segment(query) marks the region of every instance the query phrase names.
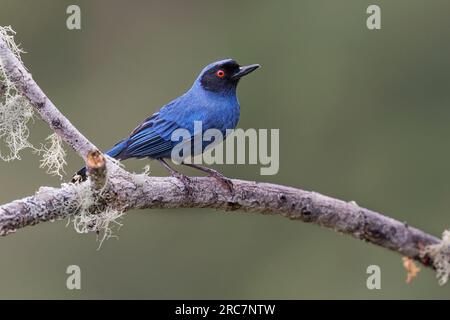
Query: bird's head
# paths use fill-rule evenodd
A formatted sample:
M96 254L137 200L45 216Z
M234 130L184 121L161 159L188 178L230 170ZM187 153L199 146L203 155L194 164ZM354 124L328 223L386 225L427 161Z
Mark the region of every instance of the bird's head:
M196 82L198 82L203 89L217 93L223 93L234 92L239 81L242 77L252 72L261 66L258 64L254 64L246 66L240 66L234 59L227 59L225 60L221 60L210 64L202 70Z

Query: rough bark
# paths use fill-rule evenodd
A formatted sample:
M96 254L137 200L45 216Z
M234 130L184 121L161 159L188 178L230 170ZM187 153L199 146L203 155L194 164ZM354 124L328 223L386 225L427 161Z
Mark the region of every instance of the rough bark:
M273 184L233 180L234 192L230 193L228 189L224 188L212 177L191 178L189 183L190 193L186 190L184 184L171 177L153 177L141 175L133 175L119 168L109 179L110 195L114 195L108 204L119 210L163 208L213 208L228 211L241 211L284 216L291 219L320 225L398 252L403 255L419 261L428 266L432 262L428 256L421 257L423 247L440 243L439 239L404 223L359 206L353 202L347 202L322 195L318 193ZM0 207L0 235L5 235L23 227L45 221L64 218L76 214L79 208L75 185L68 184L58 188L44 188L35 195L4 205Z

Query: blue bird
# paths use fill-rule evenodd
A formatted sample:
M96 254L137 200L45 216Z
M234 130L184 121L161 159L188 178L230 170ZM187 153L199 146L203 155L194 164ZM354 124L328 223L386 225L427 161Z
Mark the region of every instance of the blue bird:
M186 186L187 177L171 168L165 159L171 157L172 148L180 142L170 140L172 133L177 129L187 129L194 138L194 121L202 121L202 133L209 129L219 129L225 138L226 129L236 129L240 114L240 106L236 94L237 84L242 77L257 69L261 65L255 64L241 67L234 59L226 59L209 64L202 70L192 86L186 93L165 105L158 111L146 119L137 127L131 133L128 137L120 141L112 148L105 153L118 160L124 160L130 158L149 158L159 160L171 175L181 180ZM205 172L230 186L229 180L215 170L200 165L183 163L183 164ZM73 178L72 183L86 179L86 168L81 168ZM202 152L209 143L204 143Z

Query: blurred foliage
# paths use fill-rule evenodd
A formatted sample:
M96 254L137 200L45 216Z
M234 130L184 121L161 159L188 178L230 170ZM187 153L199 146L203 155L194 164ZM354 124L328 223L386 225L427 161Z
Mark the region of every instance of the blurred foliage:
M260 177L258 166L226 165L216 167L230 177L269 181L308 189L358 203L438 235L449 225L450 199L450 151L448 147L450 110L450 2L413 0L381 1L352 0L264 1L34 1L0 0L0 25L13 25L24 51L23 60L39 84L65 115L95 144L105 149L130 132L139 121L186 90L204 65L220 58L233 57L243 64L260 63L264 67L242 81L239 90L242 128L280 128L280 172L277 176ZM212 210L146 210L129 212L119 233L120 240L108 240L98 252L94 235L79 235L63 221L27 228L0 240L0 298L370 298L449 298L450 286L439 287L432 271L423 270L410 285L405 284L406 273L399 255L319 227L272 216L217 212ZM61 181L39 169L39 156L24 151L21 161L0 163L0 203L34 193L41 185L57 186ZM67 5L78 3L82 11L82 31L68 31L65 25ZM365 25L368 4L380 4L382 11L382 30L370 32ZM66 290L66 267L71 264L80 265L82 272L82 291ZM380 265L382 273L382 289L371 291L366 288L366 267L372 264ZM31 128L32 139L39 143L51 132L43 122L37 120ZM66 181L82 164L78 156L69 149ZM140 172L148 161L129 160L125 164L129 170ZM164 170L156 162L151 162L152 175L165 175Z

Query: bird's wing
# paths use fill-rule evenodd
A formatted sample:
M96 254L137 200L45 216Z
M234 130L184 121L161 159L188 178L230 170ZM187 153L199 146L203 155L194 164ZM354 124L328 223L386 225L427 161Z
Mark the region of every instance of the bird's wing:
M160 118L158 112L145 121L135 129L132 132L127 140L126 146L122 152L121 155L125 157L134 157L138 158L149 157L155 158L167 156L169 154L175 143L171 139L172 132L180 127L176 122Z
M190 133L192 140L194 137L193 121L203 121L203 130L208 129L212 124L206 121L207 117L206 109L201 107L189 108L189 106L197 105L198 102L190 100L189 97L181 96L163 107L157 112L146 119L137 127L133 130L128 138L119 143L120 152L117 157L122 159L132 157L141 158L146 157L157 158L170 156L171 151L178 141L172 141L171 138L173 132L178 129L187 129ZM200 132L195 134L201 134Z

